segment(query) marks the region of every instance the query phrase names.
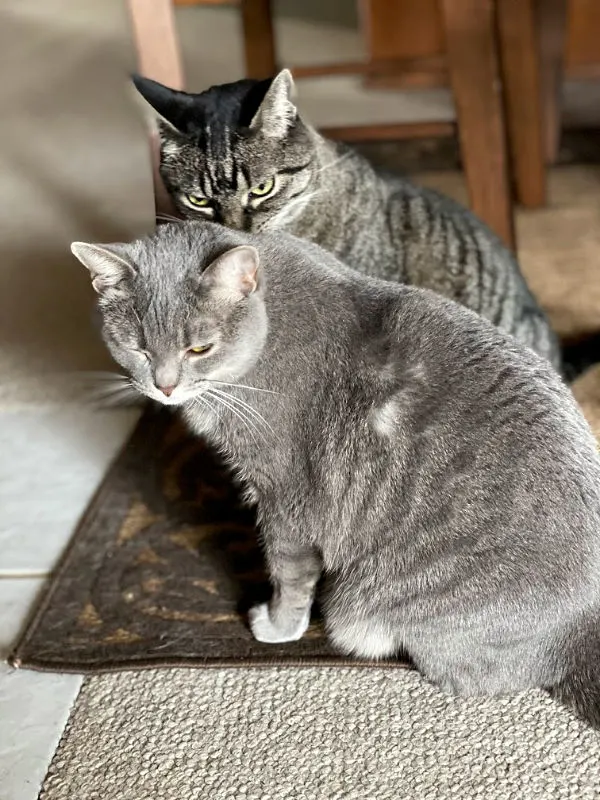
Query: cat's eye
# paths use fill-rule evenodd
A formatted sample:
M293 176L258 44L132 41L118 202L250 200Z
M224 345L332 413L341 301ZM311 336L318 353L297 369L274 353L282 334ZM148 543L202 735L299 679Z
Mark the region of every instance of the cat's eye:
M187 350L187 355L193 356L196 355L203 355L209 352L213 347L212 343L207 345L192 347Z
M186 198L190 204L196 207L203 208L208 207L210 202L208 198L199 195L187 194Z
M257 197L264 197L270 194L273 190L275 186L275 178L270 178L251 188L249 194L250 198Z

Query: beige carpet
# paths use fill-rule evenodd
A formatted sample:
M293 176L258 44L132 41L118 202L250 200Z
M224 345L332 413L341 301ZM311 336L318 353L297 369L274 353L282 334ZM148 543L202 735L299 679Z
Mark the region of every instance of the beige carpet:
M600 737L572 718L570 714L537 691L501 699L462 700L440 694L413 673L386 670L309 668L302 670L276 669L188 671L178 670L104 676L86 680L40 796L40 800L209 800L530 800L589 800L600 797Z

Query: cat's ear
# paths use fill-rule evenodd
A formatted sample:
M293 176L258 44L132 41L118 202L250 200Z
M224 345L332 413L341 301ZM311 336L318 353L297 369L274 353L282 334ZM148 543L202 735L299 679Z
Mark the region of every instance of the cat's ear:
M288 134L289 130L295 122L297 117L297 110L292 100L294 96L294 83L291 73L288 69L284 69L274 78L250 125L251 129L259 129L267 136L275 138L283 138Z
M96 292L101 293L118 286L121 282L135 274L133 267L124 257L117 252L118 245L100 245L74 241L71 245L71 251L82 264L89 270L92 280L92 285Z
M202 284L217 291L221 295L232 301L237 301L252 294L257 288L258 284L259 254L254 247L246 245L233 248L217 258L202 273Z
M143 100L139 104L146 120L152 127L157 130L163 142L178 138L178 134L185 133L193 98L185 92L174 90L155 81L133 73L132 82Z

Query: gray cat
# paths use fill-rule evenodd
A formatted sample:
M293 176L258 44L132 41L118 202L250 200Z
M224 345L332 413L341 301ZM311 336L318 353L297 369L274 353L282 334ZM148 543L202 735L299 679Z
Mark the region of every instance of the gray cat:
M251 610L250 625L256 638L267 643L300 639L306 629L317 579L325 575L324 618L329 637L342 652L378 660L405 649L423 674L445 689L463 694L509 692L535 686L552 689L590 722L600 727L600 461L593 436L569 392L548 362L474 313L431 292L363 277L314 245L282 233L249 235L206 222L163 225L153 236L125 245L72 244L72 251L90 271L99 299L105 343L140 392L156 401L179 408L193 430L208 437L226 456L256 502L273 589L272 601Z
M431 289L472 309L534 349L562 370L560 348L547 320L527 286L514 257L482 222L454 201L395 176L377 172L359 153L326 139L300 117L292 100L293 81L286 69L271 81L243 81L217 86L197 95L174 91L150 80L135 76L135 86L160 117L157 123L161 138L161 175L180 213L189 218L211 219L233 228L254 232L278 228L315 242L357 270L380 277ZM600 347L597 337L565 351L565 373L572 378L597 358Z

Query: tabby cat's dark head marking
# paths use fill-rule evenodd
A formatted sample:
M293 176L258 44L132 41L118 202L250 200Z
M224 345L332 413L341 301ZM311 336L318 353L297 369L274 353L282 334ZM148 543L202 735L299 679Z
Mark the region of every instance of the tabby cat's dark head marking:
M161 174L179 210L187 217L195 216L220 222L237 229L258 230L279 213L289 214L293 200L302 196L311 178L311 150L309 129L302 122L292 101L293 82L289 71L283 70L275 79L262 81L243 80L224 86L213 87L200 94L190 94L173 90L146 78L135 76L134 83L139 92L159 115L158 125L161 141Z

